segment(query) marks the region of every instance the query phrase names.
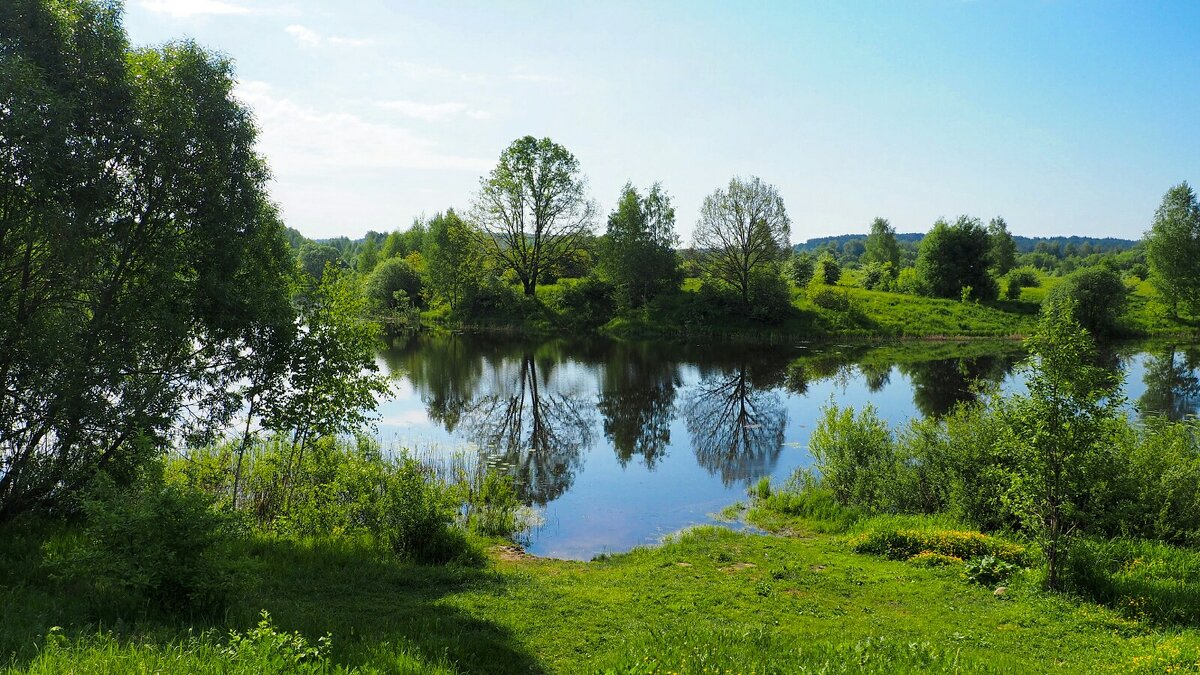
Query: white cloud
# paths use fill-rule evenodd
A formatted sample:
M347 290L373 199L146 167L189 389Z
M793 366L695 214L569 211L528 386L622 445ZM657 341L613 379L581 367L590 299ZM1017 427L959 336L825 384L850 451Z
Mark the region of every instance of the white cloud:
M557 76L540 73L531 73L522 68L515 68L510 76L511 80L540 83L554 83L561 82L562 78Z
M454 81L477 83L484 83L488 79L481 75L413 61L398 61L393 63L393 67L406 77L416 80L431 80Z
M170 15L175 18L186 18L205 15L243 15L252 13L251 9L242 5L222 0L141 0L140 6L150 12Z
M298 103L277 95L265 82L243 82L237 88L237 96L252 108L261 131L259 141L260 150L269 160L279 181L298 174L326 173L333 168L387 168L484 171L493 164L490 160L444 153L433 140L420 137L404 127L367 121L354 114L320 109Z
M318 46L321 42L321 37L314 31L304 26L294 24L286 27L284 31L301 43L307 46Z
M373 40L333 36L326 38L322 37L319 33L303 25L294 24L287 26L284 30L304 46L315 47L325 44L337 47L364 47L373 44Z
M452 102L436 103L426 103L404 100L395 100L378 103L380 107L398 112L402 115L413 118L431 122L460 115L464 115L473 119L481 120L490 118L490 113L482 110L473 109L463 103Z

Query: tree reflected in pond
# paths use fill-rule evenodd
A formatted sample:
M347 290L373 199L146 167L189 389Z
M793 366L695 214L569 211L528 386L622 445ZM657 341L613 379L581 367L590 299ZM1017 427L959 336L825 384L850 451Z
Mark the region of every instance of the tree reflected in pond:
M555 383L550 375L551 365L538 363L532 353L524 353L518 358L492 364L494 380L486 393L479 394L466 404L462 416L462 434L466 439L477 443L499 464L507 468L513 477L519 494L526 502L543 505L562 495L571 485L581 462L581 453L590 444L593 422L590 403L575 389Z
M699 464L714 475L718 475L726 486L769 474L777 461L782 448L788 416L784 401L772 388L781 384L786 372L782 367L775 369L774 382L755 381L748 369L748 363L744 361L733 369L704 377L686 399L684 406L685 421Z
M940 417L950 412L956 404L974 402L978 399L979 384L998 384L1012 371L1019 358L1015 353L964 358L940 359L921 362L904 363L899 365L900 371L908 376L913 387L913 400L919 411L925 416Z
M671 423L675 413L676 390L681 384L677 362L649 352L647 345L620 345L613 352L603 370L597 406L602 417L604 435L612 444L620 463L624 466L636 455L640 455L646 468L653 469L657 461L665 456L670 442Z
M1159 352L1146 356L1144 379L1146 390L1138 401L1138 409L1143 414L1163 414L1173 420L1180 420L1188 416L1195 415L1200 408L1200 349L1179 349L1173 345Z

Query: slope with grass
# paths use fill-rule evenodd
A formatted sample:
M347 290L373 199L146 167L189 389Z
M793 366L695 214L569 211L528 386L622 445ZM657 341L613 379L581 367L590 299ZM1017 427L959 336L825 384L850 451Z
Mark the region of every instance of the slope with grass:
M588 562L536 559L499 547L482 568L412 566L376 557L371 548L356 542L298 542L259 537L239 552L252 583L235 606L219 618L121 618L48 580L39 568L40 534L7 534L0 556L0 653L14 672L387 672L496 673L517 672L708 673L863 672L1162 672L1168 668L1200 669L1200 633L1193 629L1157 628L1101 607L1037 591L1034 582L1015 581L1007 595L996 597L991 588L966 584L954 567L925 567L854 552L846 536L819 533L793 517L790 537L741 533L709 526L674 536L666 544ZM269 612L271 624L258 627L261 609Z

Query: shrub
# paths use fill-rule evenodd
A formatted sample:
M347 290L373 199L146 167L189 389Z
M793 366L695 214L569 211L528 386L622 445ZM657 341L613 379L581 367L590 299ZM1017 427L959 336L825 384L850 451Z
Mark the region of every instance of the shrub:
M896 287L899 292L912 295L928 295L929 291L928 286L914 267L908 267L901 270L897 278Z
M1036 268L1025 266L1010 271L1006 276L1009 286L1015 285L1019 288L1035 288L1040 286L1040 277Z
M849 295L843 291L820 285L814 285L809 288L808 294L809 300L819 307L830 310L844 312L851 310L852 304Z
M1004 561L993 555L988 554L967 561L963 573L963 578L969 582L991 587L1004 582L1018 569L1016 565Z
M869 262L860 269L860 285L864 288L871 290L889 291L894 290L896 285L895 270L890 262Z
M1047 305L1070 300L1074 303L1073 314L1076 321L1095 335L1108 335L1120 331L1119 321L1123 316L1128 302L1129 290L1118 273L1106 267L1099 266L1080 269L1071 274L1048 294L1045 301Z
M807 252L795 252L785 265L784 272L788 279L797 286L802 288L809 284L815 273L816 269L816 261L812 254Z
M616 310L613 285L596 277L587 277L575 283L565 284L558 300L558 310L564 314L568 322L582 328L594 328L609 322Z
M229 641L223 653L231 662L252 664L262 672L326 672L330 665L329 660L332 638L328 633L319 639L316 645L312 645L304 636L297 632L290 633L278 630L274 625L268 612L263 609L259 624L243 633L230 630Z
M390 258L379 263L366 280L364 291L368 299L372 312L381 316L389 316L402 314L409 305L424 309L425 304L422 294L423 287L420 275L407 260L399 258Z
M196 489L164 483L160 465L149 465L131 487L120 488L101 473L80 501L84 520L80 537L60 543L46 552L51 571L58 578L93 587L104 601L158 606L170 611L213 611L225 606L241 581L227 554L239 530L236 519L213 508L212 498Z
M823 410L823 414L810 438L809 447L821 476L822 485L831 490L839 504L858 506L878 512L893 512L897 503L897 474L899 470L894 440L887 423L878 417L873 407L869 405L856 415L852 408L840 408L832 404Z
M923 530L893 527L884 525L850 539L850 546L855 552L882 555L895 560L906 560L921 553L928 552L959 558L964 560L989 555L1008 563L1022 565L1027 562L1028 555L1025 547L974 531L952 530Z
M751 305L749 309L749 317L764 323L779 323L791 309L791 295L789 287L775 266L771 266L766 269L757 271L750 279L750 295Z
M816 262L815 274L813 276L813 282L828 285L836 285L841 276L841 268L832 254L827 251L820 255Z
M467 500L468 524L473 530L486 536L513 537L526 528L525 519L522 513L524 506L519 499L511 477L494 470L489 470L484 475L477 488L469 493Z

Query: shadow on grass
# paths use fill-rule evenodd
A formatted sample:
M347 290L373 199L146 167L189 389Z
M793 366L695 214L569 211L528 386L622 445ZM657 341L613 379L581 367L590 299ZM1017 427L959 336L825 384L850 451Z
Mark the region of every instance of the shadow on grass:
M332 635L332 661L348 667L369 665L388 671L389 647L418 653L431 664L444 662L463 673L543 673L543 668L508 629L458 608L447 596L477 594L503 595L507 579L487 568L429 567L391 561L364 543L343 540L299 541L258 537L244 542L236 553L244 561L249 583L222 616L192 617L165 614L152 608L130 613L51 580L42 564L40 549L47 538L64 535L63 527L53 524L0 528L0 668L26 669L33 663L53 626L69 639L110 631L118 640L163 645L179 643L208 630L223 636L231 630L244 630L258 623L260 610L268 610L277 629L300 632L313 642L327 633Z

